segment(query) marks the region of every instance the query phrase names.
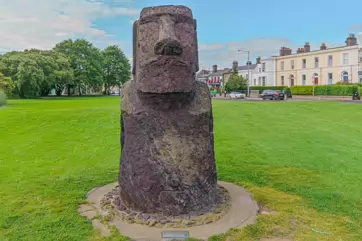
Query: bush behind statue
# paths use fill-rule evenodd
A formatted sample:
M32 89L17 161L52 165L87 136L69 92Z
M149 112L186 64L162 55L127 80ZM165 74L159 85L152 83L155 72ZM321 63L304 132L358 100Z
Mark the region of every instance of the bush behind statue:
M358 86L356 85L328 85L326 86L314 86L314 95L319 96L351 96L356 92L358 92ZM313 95L313 86L292 86L291 89L293 95Z
M6 105L7 103L7 98L5 93L1 88L0 91L0 107Z

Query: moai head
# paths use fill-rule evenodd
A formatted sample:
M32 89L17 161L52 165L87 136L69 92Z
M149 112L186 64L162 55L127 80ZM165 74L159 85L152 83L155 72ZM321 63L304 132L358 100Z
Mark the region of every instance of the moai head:
M196 21L193 17L191 10L184 6L161 6L157 7L144 8L141 12L140 19L134 23L133 36L133 71L135 84L138 91L146 93L168 93L191 92L194 87L195 79L194 75L198 70L198 55L197 44Z

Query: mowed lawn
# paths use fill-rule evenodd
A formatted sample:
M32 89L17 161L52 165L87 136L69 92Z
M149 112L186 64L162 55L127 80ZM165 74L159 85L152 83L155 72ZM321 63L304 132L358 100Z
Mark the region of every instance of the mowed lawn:
M215 143L219 179L244 186L251 192L262 208L271 214L258 216L258 223L243 230L234 230L211 240L256 240L267 237L284 237L296 240L362 240L362 105L341 103L283 102L262 102L254 103L223 101L214 101ZM118 97L86 98L39 100L9 100L9 106L0 109L0 240L101 240L93 229L91 223L78 214L79 205L85 202L87 193L91 189L117 180L120 151L119 123L120 101ZM119 240L114 236L111 240Z

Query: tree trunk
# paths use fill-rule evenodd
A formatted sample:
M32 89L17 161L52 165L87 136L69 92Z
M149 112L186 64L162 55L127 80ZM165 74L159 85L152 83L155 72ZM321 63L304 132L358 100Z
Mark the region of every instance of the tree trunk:
M108 86L107 88L107 83L104 84L104 89L103 94L106 95L107 95L107 90Z
M81 89L81 87L80 84L78 90L79 88L79 96L82 96Z
M67 86L68 92L68 96L70 96L70 85Z

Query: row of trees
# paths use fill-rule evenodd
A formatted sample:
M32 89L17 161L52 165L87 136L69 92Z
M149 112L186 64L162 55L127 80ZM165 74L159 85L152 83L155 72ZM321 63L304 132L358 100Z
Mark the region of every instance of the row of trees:
M130 65L128 60L121 49L115 45L109 46L103 50L98 49L91 43L86 40L66 40L56 45L52 50L43 50L31 49L20 52L16 51L10 52L0 56L0 87L8 94L17 94L23 98L33 98L48 95L51 89L55 89L57 95L61 95L64 89L68 87L68 94L70 94L70 90L75 88L81 96L87 87L94 91L104 91L105 94L109 94L111 86L120 86L131 78Z

